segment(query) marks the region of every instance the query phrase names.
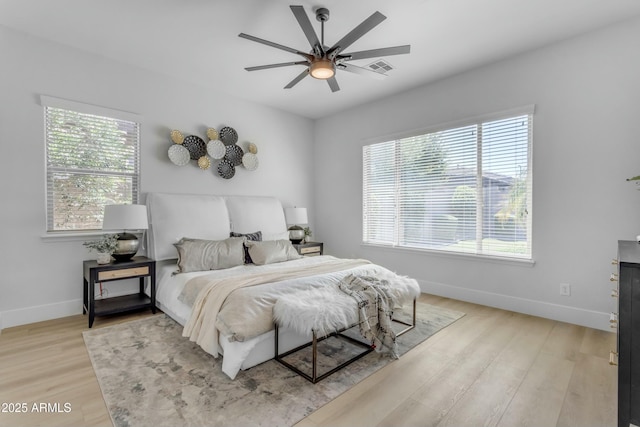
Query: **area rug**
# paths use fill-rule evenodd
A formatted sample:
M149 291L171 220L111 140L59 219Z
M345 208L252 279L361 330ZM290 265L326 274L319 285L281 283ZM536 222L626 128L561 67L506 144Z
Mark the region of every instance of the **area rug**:
M376 371L394 361L390 356L373 352L316 384L311 383L273 360L239 373L234 381L221 372L221 358L216 359L181 335L182 327L168 316L163 314L125 323L83 332L84 340L114 426L291 426ZM425 304L417 303L417 327L398 338L400 356L435 333L462 317L463 313ZM323 371L329 363L339 363L339 358L362 349L332 337L324 342L318 349L325 357L320 357L319 372ZM304 350L291 356L290 362L302 368L310 363L309 351Z

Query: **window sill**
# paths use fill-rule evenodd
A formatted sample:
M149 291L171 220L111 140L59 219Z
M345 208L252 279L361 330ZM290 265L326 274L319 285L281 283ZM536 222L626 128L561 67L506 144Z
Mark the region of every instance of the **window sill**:
M41 236L41 240L46 243L67 242L82 242L97 239L107 234L116 234L114 231L108 232L100 230L91 230L87 231L79 231L57 232L48 232L42 235ZM127 232L134 234L138 237L142 236L144 232L127 230Z
M45 232L41 237L42 241L47 243L64 242L84 241L93 239L98 238L107 233L100 230L91 230L89 231L80 231L58 232Z
M391 252L409 252L453 259L461 259L473 261L513 265L525 267L533 267L535 264L535 260L531 259L505 257L458 252L440 250L413 248L401 247L397 246L379 245L367 243L361 243L361 247L369 248Z

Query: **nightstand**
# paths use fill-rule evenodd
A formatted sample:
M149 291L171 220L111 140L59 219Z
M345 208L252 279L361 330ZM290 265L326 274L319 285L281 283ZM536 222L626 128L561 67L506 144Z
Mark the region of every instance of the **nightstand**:
M88 324L90 329L96 316L120 313L151 307L152 313L156 313L156 306L155 295L156 291L155 276L155 261L145 257L133 257L130 261L114 262L107 264L99 264L94 260L87 260L83 262L84 277L83 296L83 314L88 314ZM95 284L104 282L127 279L139 277L139 293L95 300ZM144 294L145 278L149 278L150 288L150 296Z
M292 244L295 249L297 250L300 255L307 256L317 256L323 254L323 242L308 242L304 243Z

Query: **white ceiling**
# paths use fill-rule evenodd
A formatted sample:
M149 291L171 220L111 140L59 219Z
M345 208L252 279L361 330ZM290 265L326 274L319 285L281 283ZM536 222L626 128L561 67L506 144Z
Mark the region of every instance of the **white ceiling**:
M234 95L238 97L312 118L320 118L351 107L403 91L513 55L640 15L640 0L320 0L311 2L296 0L0 0L0 25L87 51ZM296 55L237 37L242 32L304 51L310 50L308 42L289 8L289 4L303 4L318 34L320 27L313 14L317 7L327 7L332 16L325 26L325 43L331 45L377 10L386 15L387 19L352 45L347 51L357 51L411 43L411 54L384 58L395 67L383 81L339 71L337 77L341 90L332 94L326 82L307 77L292 89L284 90L284 86L304 69L300 66L248 72L243 67L301 60ZM373 60L352 61L356 65L366 65Z

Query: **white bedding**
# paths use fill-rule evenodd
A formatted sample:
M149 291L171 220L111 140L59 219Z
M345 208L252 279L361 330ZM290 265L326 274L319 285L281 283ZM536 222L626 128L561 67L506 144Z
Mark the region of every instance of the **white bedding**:
M233 380L240 369L247 369L265 361L272 359L274 355L274 331L267 333L243 342L231 342L228 336L220 335L220 345L223 356L222 371ZM187 281L194 277L211 273L207 272L200 272L173 274L177 269L175 260L163 262L157 266L156 304L161 310L184 327L190 316L191 308L177 299ZM307 341L309 336L301 336L291 331L281 332L281 340L282 348L290 349ZM252 266L245 265L232 268L220 274L231 274L234 269L236 274L242 271L248 271Z
M209 272L183 274L171 276L176 269L177 252L174 244L184 237L213 240L222 240L230 237L230 232L243 233L253 233L261 230L263 240L288 239L288 233L282 205L278 198L261 196L222 196L202 194L147 193L145 202L148 208L149 229L147 235L148 255L157 261L157 306L181 324L185 325L190 316L190 308L177 299L188 278ZM273 331L243 342L229 342L226 336L219 337L223 355L223 371L233 378L241 367L244 370L274 357ZM290 349L304 342L308 338L282 331L280 342L284 348ZM237 274L243 271L252 271L256 266L251 265L234 267L219 274ZM264 269L278 268L267 265Z
M265 361L272 359L274 355L274 332L272 330L266 333L242 342L236 341L231 341L229 336L221 334L219 338L219 343L224 356L222 362L222 371L233 380L240 369L247 369ZM179 323L184 326L190 317L191 307L177 299L187 283L191 278L211 274L211 271L174 274L177 270L176 260L169 260L157 264L156 303L161 310ZM249 265L243 265L214 272L220 277L226 277L256 271L272 271L282 268L282 263L261 266ZM309 335L301 335L294 332L285 330L280 333L280 345L282 350L288 350L309 341ZM303 265L313 258L309 257L283 263L289 265Z
M216 279L250 273L271 272L296 266L308 266L317 265L335 258L328 256L308 257L295 260L261 266L251 265L243 265L223 270L174 274L176 270L175 262L159 266L157 292L156 296L159 307L166 313L184 326L191 316L191 307L179 300L179 296L188 281L195 277L209 275ZM246 369L257 364L273 358L274 353L273 340L273 329L257 336L240 341L234 340L232 336L220 334L219 344L222 349L223 358L222 369L230 378L234 379L240 369ZM282 281L278 286L284 286L288 288L301 289L305 283L310 283L314 286L322 286L336 284L349 273L371 275L387 270L375 264L367 264L337 272ZM307 341L309 336L300 335L292 331L281 331L281 351L287 350ZM258 287L274 288L272 284L240 289L231 294L229 298L239 291L255 295ZM221 312L226 308L224 303Z

